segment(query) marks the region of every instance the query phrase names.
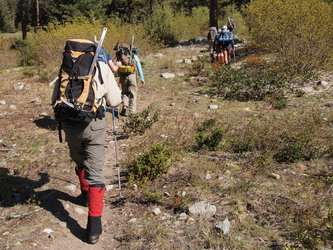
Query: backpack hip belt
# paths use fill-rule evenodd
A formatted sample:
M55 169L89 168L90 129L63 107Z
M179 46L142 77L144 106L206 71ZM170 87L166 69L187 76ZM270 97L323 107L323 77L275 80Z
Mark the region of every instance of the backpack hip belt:
M119 68L119 72L125 74L130 74L134 73L135 69L134 65L130 65L126 66L122 65L124 66L120 66Z

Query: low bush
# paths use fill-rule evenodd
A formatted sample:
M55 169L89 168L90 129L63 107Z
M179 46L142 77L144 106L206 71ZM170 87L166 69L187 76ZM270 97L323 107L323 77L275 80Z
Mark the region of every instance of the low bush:
M228 67L224 67L217 69L213 70L210 76L212 83L213 87L216 87L218 95L226 99L232 99L240 101L245 101L254 100L258 101L262 100L267 96L280 91L286 86L287 77L283 74L275 71L268 66L258 67L245 67L238 69Z
M141 134L151 127L154 123L158 121L159 111L155 111L151 117L150 114L151 108L150 110L149 108L144 110L140 113L132 115L130 115L125 119L124 124L124 132L127 133Z
M130 182L136 181L140 184L144 184L148 181L153 179L166 172L171 164L170 158L172 154L172 150L168 146L158 143L150 147L149 151L142 155L138 157L130 164L129 168Z
M216 151L221 144L223 140L225 134L222 128L215 128L211 130L213 131L205 132L199 132L195 137L195 144L193 147L194 151L198 151L202 149L205 149L211 151Z

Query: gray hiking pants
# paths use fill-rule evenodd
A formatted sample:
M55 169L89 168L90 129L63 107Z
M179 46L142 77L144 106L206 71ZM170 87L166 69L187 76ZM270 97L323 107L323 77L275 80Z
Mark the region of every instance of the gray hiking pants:
M88 124L80 123L62 123L62 127L65 132L67 142L69 147L71 159L75 162L77 166L84 167L85 171L85 179L89 185L103 184L105 183L105 179L102 173L102 171L104 164L104 147L106 132L106 123L105 116L102 120L98 119L94 120Z
M134 73L127 75L128 74L123 74L119 74L120 79L122 94L122 99L123 105L129 107L129 110L130 114L136 114L137 110L136 109L137 93L137 89L136 74Z

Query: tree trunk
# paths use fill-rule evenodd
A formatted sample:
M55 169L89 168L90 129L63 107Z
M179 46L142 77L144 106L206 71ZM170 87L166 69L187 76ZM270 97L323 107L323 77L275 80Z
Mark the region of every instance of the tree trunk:
M210 10L209 23L210 27L214 27L218 28L218 19L217 15L218 5L218 1L216 0L210 0Z
M149 15L151 16L154 10L154 0L150 0L149 5L150 9L149 7L149 13L150 11Z
M20 0L20 12L21 16L22 32L22 39L25 40L27 39L27 17L26 19L27 15L26 10L27 7L25 3L27 1L23 0Z

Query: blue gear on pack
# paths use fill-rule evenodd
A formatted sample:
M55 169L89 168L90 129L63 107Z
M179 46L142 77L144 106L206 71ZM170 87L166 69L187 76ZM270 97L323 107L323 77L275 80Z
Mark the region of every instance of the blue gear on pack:
M107 64L109 63L107 62L113 59L109 53L105 52L106 51L102 48L101 48L99 53L98 58L97 60L101 62L103 62Z
M226 30L225 30L222 32L221 33L218 39L219 41L220 42L233 41L234 37L233 39L233 32Z

